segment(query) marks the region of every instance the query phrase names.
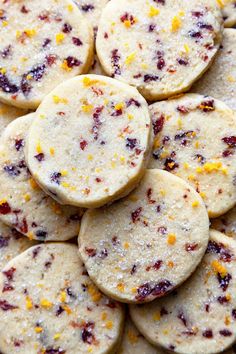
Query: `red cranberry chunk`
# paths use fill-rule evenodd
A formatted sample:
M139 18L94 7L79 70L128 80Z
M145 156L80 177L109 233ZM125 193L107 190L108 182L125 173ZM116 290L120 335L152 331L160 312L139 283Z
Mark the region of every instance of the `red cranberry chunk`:
M1 204L0 205L0 214L5 215L9 214L10 212L11 214L11 208L9 204L7 203L9 202L5 202Z
M2 309L4 311L13 310L18 308L18 306L13 305L9 303L5 300L0 300L0 309Z
M236 146L236 136L228 136L230 137L226 137L222 138L222 141L226 144L231 148L235 148Z
M202 332L203 337L207 338L208 339L214 338L213 337L213 333L211 329L208 329Z
M62 32L66 33L70 33L72 30L72 26L70 24L66 23L63 25Z
M9 280L7 281L12 281L14 276L14 274L16 270L17 269L13 267L12 266L9 270L5 271L2 272L4 276Z
M137 223L135 222L140 221L140 216L142 212L142 207L137 208L135 211L134 210L131 214L131 218L133 223Z
M164 115L162 115L154 122L153 123L153 127L154 135L156 135L160 132L162 131L164 125L165 119Z
M78 46L82 46L83 44L83 42L77 37L72 37L72 41L74 45Z
M91 4L85 4L81 6L81 10L85 12L90 12L94 10L94 6Z

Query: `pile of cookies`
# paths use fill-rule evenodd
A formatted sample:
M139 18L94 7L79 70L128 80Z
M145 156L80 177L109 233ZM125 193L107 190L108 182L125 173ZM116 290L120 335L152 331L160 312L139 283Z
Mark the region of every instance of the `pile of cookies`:
M236 354L236 91L236 4L233 0L2 0L0 6L0 246L0 354L7 354L134 354L202 354Z

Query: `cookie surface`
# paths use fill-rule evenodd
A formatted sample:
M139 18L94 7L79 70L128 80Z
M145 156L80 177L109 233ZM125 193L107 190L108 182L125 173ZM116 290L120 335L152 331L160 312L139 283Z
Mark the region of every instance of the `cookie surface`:
M0 102L0 133L1 135L3 131L9 123L10 123L15 119L26 114L28 112L25 110L21 109L11 106L4 104Z
M59 0L61 1L47 0L38 1L30 0L21 0L19 1L4 1L1 5L0 11L1 17L1 24L0 28L1 40L0 49L1 53L0 64L0 100L15 106L33 109L37 107L42 100L44 96L62 82L70 78L87 71L91 63L93 54L93 34L92 29L73 1L69 0Z
M120 82L103 76L91 75L81 76L70 80L59 86L44 100L37 111L36 116L29 133L28 146L28 164L33 175L42 187L62 204L68 204L85 207L98 207L114 200L134 189L144 173L150 148L151 124L147 103L136 89Z
M11 228L5 225L1 222L0 223L0 270L12 259L27 249L35 244L34 241L30 241L21 234L14 229Z
M224 26L227 27L233 27L236 23L236 5L235 0L217 0L217 1L219 5L222 10L224 22Z
M180 97L180 98L154 104L150 108L153 123L154 141L152 158L149 164L149 168L159 168L164 169L186 180L199 192L205 203L210 217L216 217L223 214L235 205L236 195L235 181L236 171L236 163L234 154L236 145L236 114L222 102L209 97L205 97L200 95L188 94Z
M210 240L207 251L200 266L191 278L179 288L176 292L156 301L146 305L130 307L131 315L134 322L143 335L147 338L154 344L163 346L163 347L176 353L187 354L205 354L220 353L234 343L236 338L236 299L235 295L236 283L236 242L233 240L216 231L212 230L210 233Z
M0 344L0 350L6 354L16 353L60 353L73 354L77 353L79 347L79 353L92 353L105 354L113 352L122 330L123 312L121 305L109 299L100 293L88 277L80 259L75 245L56 243L37 246L31 248L7 264L1 273L0 282L0 310L1 318L0 329L1 333ZM5 291L7 286L13 289Z
M209 235L209 221L204 204L199 196L187 183L165 171L157 170L148 170L139 186L131 195L116 203L101 209L87 211L84 215L78 240L79 244L79 251L91 278L104 293L120 301L130 303L151 301L157 297L161 297L179 285L194 271L204 253L207 246Z
M231 109L236 110L236 104L235 100L236 92L236 68L235 64L236 58L236 29L225 29L223 33L223 41L218 53L217 54L212 65L200 80L193 86L191 91L197 93L206 95L210 95L215 98L221 100L227 104Z
M42 191L35 182L26 166L24 158L24 150L27 134L34 118L34 114L30 114L19 118L9 124L1 137L0 152L0 193L1 197L0 204L0 220L32 239L37 239L42 241L57 240L67 240L78 235L82 211L74 207L60 205Z
M175 94L188 90L195 80L200 77L210 64L218 49L221 39L221 27L222 19L220 11L216 4L215 0L208 1L207 6L204 0L183 1L179 0L167 0L163 1L147 0L111 0L105 8L102 14L99 26L96 44L97 53L103 67L108 75L137 87L147 100L156 100L163 99Z
M218 218L211 220L211 227L218 231L223 233L230 237L234 238L236 241L236 207L234 207L225 214Z
M95 33L97 32L98 26L102 11L108 2L110 0L76 0L75 2L78 6L82 13L86 18L93 28Z
M160 349L158 349L152 346L141 334L133 323L129 317L127 317L125 322L125 326L122 340L121 345L119 349L116 354L164 354L164 352Z

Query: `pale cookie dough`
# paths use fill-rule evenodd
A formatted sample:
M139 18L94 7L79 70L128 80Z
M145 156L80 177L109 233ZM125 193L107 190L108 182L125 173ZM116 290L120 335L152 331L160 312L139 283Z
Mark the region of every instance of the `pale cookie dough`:
M0 222L0 270L13 258L35 244L35 242L34 241L30 241L16 230L9 227Z
M201 264L193 276L176 291L163 299L159 299L149 304L141 306L131 306L130 310L132 319L142 334L154 344L162 346L167 349L176 353L185 354L211 354L220 353L231 346L236 341L236 298L235 294L236 288L236 242L220 233L213 230L210 233L210 240L206 253Z
M121 345L119 349L116 354L164 354L164 351L163 351L152 346L141 334L137 329L135 325L134 325L129 317L127 317L125 322L125 326L122 340Z
M82 211L74 207L60 205L40 189L29 172L24 159L24 148L27 134L34 117L34 113L29 115L19 118L9 124L1 137L0 146L0 220L32 239L36 239L41 241L58 240L67 240L78 235Z
M236 241L236 207L234 207L225 214L218 218L211 220L211 227L225 234L230 237L234 238Z
M216 0L219 6L222 10L224 22L224 26L227 27L233 27L236 23L236 1L234 0Z
M28 112L25 110L16 108L16 107L11 106L4 104L0 102L0 133L1 135L3 131L9 123L10 123L15 119L26 114Z
M74 2L77 4L82 13L93 27L95 34L96 34L98 27L99 22L101 15L102 12L109 0L75 0Z
M236 111L236 64L235 66L236 58L236 29L225 29L223 33L223 41L212 65L209 69L204 75L192 88L192 92L194 92L206 95L210 95L215 98L224 101L230 107Z
M123 310L121 305L101 294L89 278L78 256L77 247L74 245L57 243L32 247L7 264L0 277L0 313L1 317L0 326L0 351L6 354L18 353L23 354L73 354L78 353L82 354L89 353L104 354L113 353L122 331L123 317ZM8 290L4 290L8 287L12 288Z
M123 302L132 303L139 303L151 301L156 298L163 296L174 289L189 277L201 260L207 246L209 235L209 222L205 206L198 194L184 181L165 171L157 170L147 170L143 180L139 186L131 195L116 203L101 209L87 211L84 215L78 240L79 244L79 251L90 276L100 289L109 296Z
M17 1L2 1L0 7L0 33L1 37L0 50L0 100L15 106L32 109L36 108L45 96L60 83L79 74L87 72L92 61L93 53L93 32L87 21L72 0L42 0L38 1L32 0L19 0Z
M102 14L99 26L96 44L97 53L103 67L108 75L137 87L147 100L157 100L164 99L172 95L188 90L193 83L201 76L211 63L219 47L221 40L222 15L215 1L195 0L147 0L111 0L105 8Z
M223 214L233 207L236 201L236 160L234 155L236 148L236 114L222 102L209 97L192 94L188 94L172 100L153 104L150 108L153 123L154 141L152 158L149 164L149 168L159 168L164 169L184 179L193 186L203 199L208 209L209 216L214 218Z
M47 96L37 111L35 120L30 130L28 142L28 165L34 177L43 188L61 203L85 207L98 207L115 200L128 193L135 187L142 177L149 158L151 130L151 123L147 103L136 89L113 79L96 75L87 75L72 79L57 87L52 93Z

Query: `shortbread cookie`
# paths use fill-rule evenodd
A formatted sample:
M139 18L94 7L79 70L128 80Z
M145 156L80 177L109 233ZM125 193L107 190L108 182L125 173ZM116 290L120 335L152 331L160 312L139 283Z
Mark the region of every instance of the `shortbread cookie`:
M209 216L214 218L223 214L233 207L236 201L236 160L234 155L236 148L236 114L222 102L209 97L205 97L200 95L188 94L179 98L154 104L150 108L153 122L154 142L152 158L149 165L150 168L161 168L179 176L187 181L199 192L207 207Z
M236 207L234 207L225 214L218 218L212 220L211 223L212 228L213 228L225 234L230 237L233 237L236 241Z
M123 311L122 306L101 294L89 278L78 256L77 247L71 244L53 243L45 245L35 246L26 251L7 264L3 270L0 279L0 313L1 317L0 326L0 351L6 354L18 353L23 354L29 353L46 354L65 354L86 353L107 354L113 353L122 331L123 317Z
M98 27L99 21L103 10L109 0L75 0L75 2L78 6L82 13L93 27L95 34L96 34Z
M224 26L227 27L233 27L236 23L236 4L235 0L216 0L219 6L222 10L224 22Z
M9 123L18 117L25 115L28 112L25 110L16 108L16 107L11 106L4 104L0 102L0 135Z
M133 323L129 317L127 317L125 322L125 326L122 341L119 349L116 354L161 354L165 353L163 351L152 346L141 334Z
M27 108L36 108L45 96L60 83L70 78L87 71L92 61L93 51L93 32L87 21L72 0L43 0L39 1L31 0L17 0L13 1L3 1L0 6L0 33L1 37L0 50L0 100L15 106Z
M0 222L0 270L13 258L35 244L35 242L34 241L30 241L16 230L9 227Z
M105 8L102 14L99 26L96 45L98 55L104 69L108 75L137 87L148 100L159 100L184 91L188 90L195 80L201 76L211 63L219 47L221 39L221 32L222 16L215 0L206 1L202 0L160 0L111 0Z
M139 306L130 306L131 316L136 325L143 335L154 344L161 346L176 353L187 354L205 354L220 353L234 343L236 339L236 299L235 295L236 287L236 242L220 233L212 230L210 234L210 240L207 251L200 266L191 278L174 293L162 299L159 299L150 304Z
M29 172L24 159L24 148L27 134L34 117L34 113L29 115L19 118L9 124L1 137L0 146L0 193L1 197L0 204L0 220L19 231L31 239L35 239L43 241L56 240L67 240L78 235L82 211L78 208L67 206L61 206L39 188Z
M145 170L150 145L151 125L147 103L136 89L112 79L103 76L91 75L83 76L72 79L59 86L47 96L37 111L35 120L30 130L28 144L28 165L35 178L42 187L56 199L63 204L69 204L84 207L99 207L118 198L122 195L127 194L134 188L141 178Z
M212 65L209 69L199 81L193 86L192 91L198 93L206 95L210 95L215 98L223 101L233 109L236 110L236 64L235 66L236 58L236 29L225 29L223 33L223 41L219 51Z
M147 170L143 180L140 185L131 195L116 203L101 209L87 211L83 217L78 241L80 254L91 278L104 293L120 301L130 303L147 302L164 295L180 285L193 272L200 261L206 249L209 236L209 221L204 204L199 196L187 183L165 171L157 170Z

